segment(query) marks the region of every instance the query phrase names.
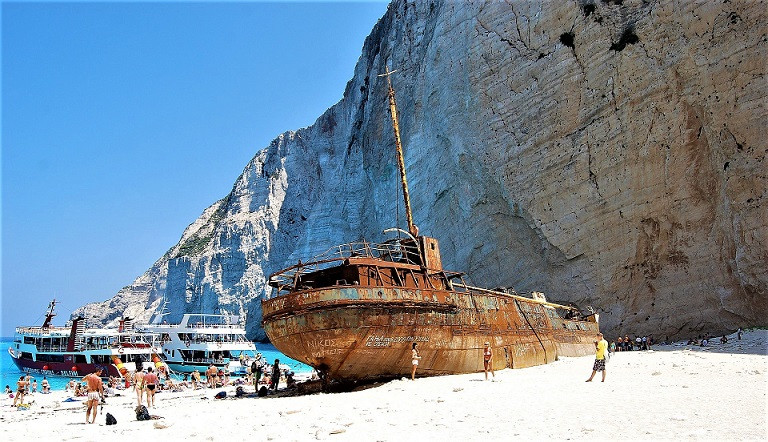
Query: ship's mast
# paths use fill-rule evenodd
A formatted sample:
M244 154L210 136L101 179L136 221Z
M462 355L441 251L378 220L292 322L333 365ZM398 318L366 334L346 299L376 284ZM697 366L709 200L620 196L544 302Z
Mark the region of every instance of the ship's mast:
M400 136L395 97L395 93L391 82L390 75L398 71L389 71L388 67L385 67L385 73L379 75L387 78L388 88L389 107L394 131L396 145L397 157L403 191L406 219L408 226L408 230L414 237L418 237L418 230L413 220L407 183L403 152Z
M48 310L47 311L45 320L41 328L45 330L49 328L51 324L53 317L57 315L54 313L54 309L57 302L54 298L49 304Z

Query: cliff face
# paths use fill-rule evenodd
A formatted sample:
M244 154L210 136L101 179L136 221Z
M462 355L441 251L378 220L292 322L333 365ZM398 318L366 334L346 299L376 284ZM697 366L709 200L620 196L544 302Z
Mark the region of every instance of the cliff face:
M143 275L106 303L85 306L106 323L122 313L146 318L165 293L176 319L185 311L223 311L247 315L247 328L254 339L263 337L259 299L269 291L264 282L271 272L312 256L336 244L359 239L380 240L382 230L397 224L399 198L394 143L386 106L385 64L398 71L394 76L414 217L422 232L440 239L445 268L467 271L477 286L513 286L519 291L542 290L551 299L593 306L602 313L602 329L610 333L648 333L659 337L766 324L764 313L768 305L768 243L766 110L768 51L766 5L753 1L689 2L580 0L557 2L409 2L396 0L370 34L342 100L323 114L312 127L281 135L251 160L227 197L211 206L184 233L180 242Z

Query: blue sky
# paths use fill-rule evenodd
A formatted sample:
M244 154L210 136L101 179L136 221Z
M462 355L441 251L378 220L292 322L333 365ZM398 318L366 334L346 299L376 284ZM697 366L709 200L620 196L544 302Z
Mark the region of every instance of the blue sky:
M143 273L179 239L182 232L209 205L226 195L251 157L282 132L307 126L340 99L359 57L365 37L386 11L387 2L259 3L2 3L2 278L0 335L11 336L16 325L40 324L49 299L60 299L58 323L63 323L71 310L88 302L106 300Z

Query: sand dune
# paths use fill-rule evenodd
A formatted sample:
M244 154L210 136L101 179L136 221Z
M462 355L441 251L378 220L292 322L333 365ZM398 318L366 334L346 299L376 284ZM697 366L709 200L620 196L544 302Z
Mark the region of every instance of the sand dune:
M104 440L104 437L202 440L360 440L400 441L404 440L621 439L767 440L768 331L748 331L740 342L734 338L726 345L716 344L706 348L677 345L655 347L653 351L616 353L608 365L607 382L584 383L591 371L592 357L566 358L545 366L496 372L496 382L482 380L482 373L395 381L362 391L277 398L212 399L217 389L158 394L156 406L149 412L163 417L154 421L135 421L133 394L109 398L95 425L86 425L82 403L64 402L64 391L47 395L35 394L29 411L11 408L12 399L4 398L0 410L4 440ZM107 411L117 417L117 426L104 425ZM231 397L235 387L226 388Z

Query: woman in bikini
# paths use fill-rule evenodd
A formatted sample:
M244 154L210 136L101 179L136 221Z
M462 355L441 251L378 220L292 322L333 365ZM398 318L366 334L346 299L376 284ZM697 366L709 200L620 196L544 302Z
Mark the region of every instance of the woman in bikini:
M418 353L417 348L417 343L414 342L412 345L412 377L411 375L412 380L415 380L415 373L419 363L419 359L421 359L421 357Z
M142 397L144 389L144 374L142 370L137 370L133 376L134 389L137 395L137 406L142 406Z
M492 362L493 352L490 346L490 342L485 342L483 354L484 369L485 375L485 380L489 380L488 379L487 375L489 368L494 378L495 378L495 373L492 366Z
M25 395L28 382L22 375L17 383L17 392L12 406L16 406L18 400L20 404L24 404L23 399Z

